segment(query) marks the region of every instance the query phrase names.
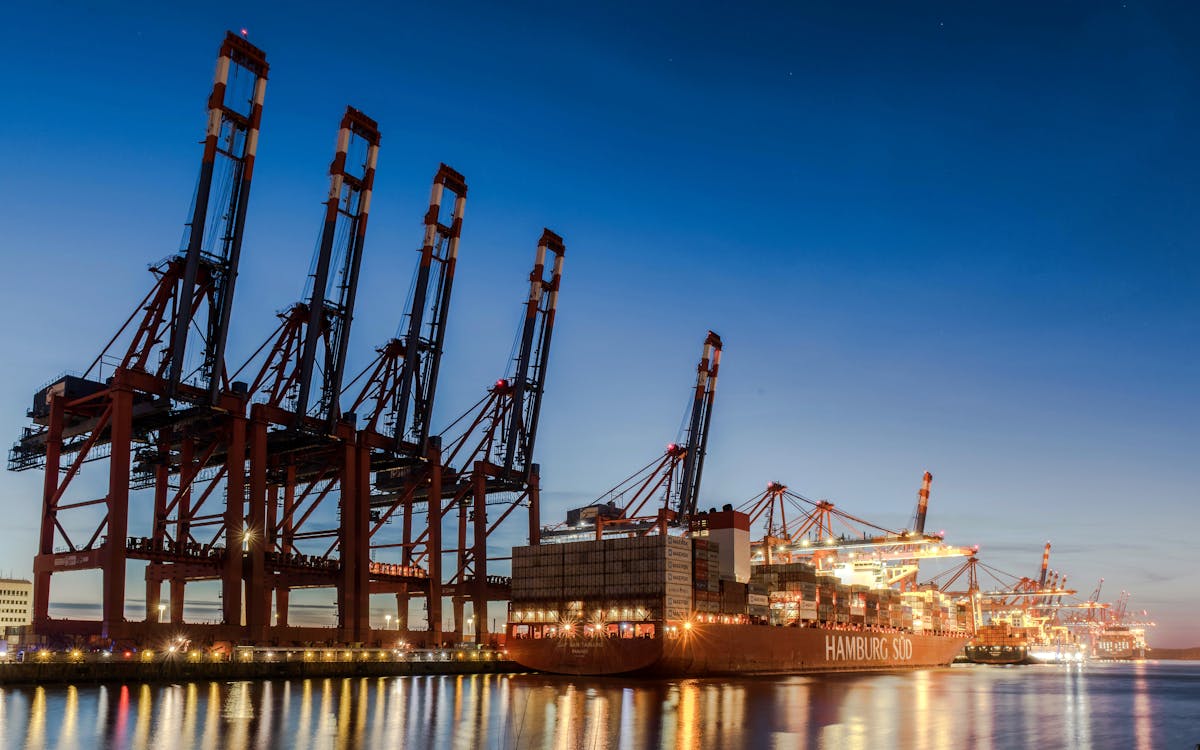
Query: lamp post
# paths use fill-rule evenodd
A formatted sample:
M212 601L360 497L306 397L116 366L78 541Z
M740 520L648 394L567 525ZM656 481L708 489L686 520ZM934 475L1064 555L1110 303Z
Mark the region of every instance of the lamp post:
M385 615L385 629L390 630L390 624L392 617L390 614L389 615Z
M158 620L161 624L163 617L166 607L166 605L160 603L158 606Z

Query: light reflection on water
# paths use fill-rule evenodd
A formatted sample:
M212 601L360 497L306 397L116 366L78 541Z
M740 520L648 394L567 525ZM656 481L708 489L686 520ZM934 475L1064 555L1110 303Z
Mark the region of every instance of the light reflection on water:
M359 747L468 748L550 747L555 748L821 748L1194 747L1200 740L1196 698L1200 695L1200 662L1091 664L1083 667L962 667L891 674L720 680L637 681L614 679L581 679L528 675L484 675L302 680L258 682L0 688L0 747L204 750L254 748L338 749Z

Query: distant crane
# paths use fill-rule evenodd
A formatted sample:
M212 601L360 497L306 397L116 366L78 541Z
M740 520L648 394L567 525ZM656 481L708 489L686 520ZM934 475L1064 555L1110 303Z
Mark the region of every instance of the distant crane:
M890 583L906 587L915 585L919 560L934 558L968 556L978 549L946 545L942 536L913 531L893 531L845 512L828 500L812 500L790 490L781 482L771 481L764 492L744 502L738 509L748 515L752 526L760 520L765 521L764 536L752 542L752 557L766 564L807 560L819 565L849 557L868 558L888 563ZM914 526L924 527L932 474L925 471ZM788 520L789 511L793 520Z
M1039 587L1045 587L1047 576L1048 564L1051 547L1051 543L1047 540L1044 551L1038 582Z
M929 500L931 483L933 478L932 474L926 470L923 476L922 484L918 494L918 502L913 521L913 530L918 534L924 534L925 523Z

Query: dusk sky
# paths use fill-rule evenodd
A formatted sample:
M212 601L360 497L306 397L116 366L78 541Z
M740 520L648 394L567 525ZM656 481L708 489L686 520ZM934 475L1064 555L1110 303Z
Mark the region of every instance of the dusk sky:
M892 529L907 526L923 471L934 472L929 525L955 543L979 544L984 562L1015 574L1035 575L1044 541L1053 541L1052 563L1085 598L1102 576L1109 601L1126 588L1157 623L1151 646L1200 646L1200 460L1200 139L1200 9L1186 2L870 2L632 5L623 10L569 3L425 4L376 11L327 3L204 5L19 4L6 11L7 116L0 118L3 340L0 424L15 441L35 390L62 371L83 371L149 288L147 265L177 251L194 188L215 54L226 29L244 29L272 63L228 357L237 366L274 328L274 313L300 296L320 223L336 126L347 103L378 119L383 136L348 371L357 372L401 321L432 177L440 161L462 171L470 186L434 428L463 412L506 367L536 242L545 225L565 237L567 255L539 444L545 523L598 496L675 440L705 331L716 330L726 342L700 504L742 503L774 479ZM39 472L1 474L0 573L31 576L41 492ZM55 599L96 604L92 579L61 577ZM130 566L130 598L140 596L140 567Z

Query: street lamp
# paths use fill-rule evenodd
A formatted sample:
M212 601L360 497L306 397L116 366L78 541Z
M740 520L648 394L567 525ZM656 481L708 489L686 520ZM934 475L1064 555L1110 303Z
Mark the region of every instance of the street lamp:
M163 617L166 607L166 605L160 603L158 606L158 622L162 622Z

